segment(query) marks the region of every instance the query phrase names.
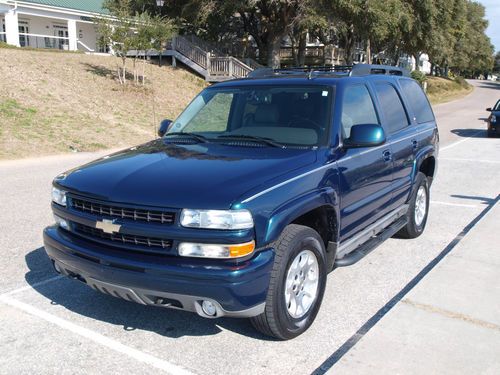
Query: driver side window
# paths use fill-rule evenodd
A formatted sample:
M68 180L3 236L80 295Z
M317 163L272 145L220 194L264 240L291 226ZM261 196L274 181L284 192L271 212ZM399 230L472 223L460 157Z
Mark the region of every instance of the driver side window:
M351 127L355 125L368 124L379 124L378 118L375 109L372 99L366 86L364 85L354 85L346 88L344 92L342 110L342 131L343 139L346 139L350 137Z

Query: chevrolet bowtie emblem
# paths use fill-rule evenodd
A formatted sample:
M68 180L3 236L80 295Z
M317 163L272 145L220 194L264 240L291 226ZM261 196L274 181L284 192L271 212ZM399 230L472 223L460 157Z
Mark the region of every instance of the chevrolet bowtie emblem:
M122 225L116 224L111 220L104 219L101 221L97 221L96 224L96 228L99 229L103 230L104 232L109 234L118 233Z

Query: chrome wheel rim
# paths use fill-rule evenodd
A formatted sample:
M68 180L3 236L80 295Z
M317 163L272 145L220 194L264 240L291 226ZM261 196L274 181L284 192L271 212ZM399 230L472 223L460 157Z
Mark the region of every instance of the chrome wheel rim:
M319 268L318 261L314 253L309 250L303 250L295 257L288 270L285 287L285 300L288 313L293 318L297 319L301 318L309 311L317 297L319 282Z
M424 186L420 186L417 192L417 194L415 204L415 222L417 226L419 226L423 223L427 210L427 195L426 190Z

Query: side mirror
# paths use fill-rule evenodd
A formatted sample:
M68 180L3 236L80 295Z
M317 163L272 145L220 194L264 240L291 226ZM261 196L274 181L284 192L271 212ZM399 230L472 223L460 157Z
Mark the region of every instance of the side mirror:
M158 131L158 135L159 137L163 137L167 132L173 123L172 120L166 119L165 119L161 121Z
M491 112L492 110L491 106L490 108L488 108L485 110Z
M344 140L344 147L349 148L367 147L371 147L378 146L386 142L386 138L385 133L383 129L380 125L376 124L363 124L361 125L355 125L351 127L350 136L348 139Z

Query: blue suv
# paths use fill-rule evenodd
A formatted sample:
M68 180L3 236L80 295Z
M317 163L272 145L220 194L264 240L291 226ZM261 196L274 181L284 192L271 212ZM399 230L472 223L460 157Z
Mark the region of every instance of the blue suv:
M53 182L52 207L56 224L44 230L45 249L57 272L80 281L103 293L137 303L192 311L206 318L229 317L247 317L264 334L285 340L301 334L312 324L321 305L328 273L336 268L353 264L390 237L416 238L424 231L429 210L429 189L436 172L438 147L438 129L429 103L419 84L400 68L376 65L357 65L352 68L257 70L247 78L216 84L202 91L175 121L163 120L159 139L115 153L57 176Z

